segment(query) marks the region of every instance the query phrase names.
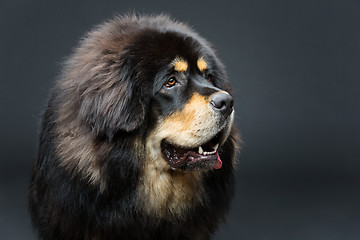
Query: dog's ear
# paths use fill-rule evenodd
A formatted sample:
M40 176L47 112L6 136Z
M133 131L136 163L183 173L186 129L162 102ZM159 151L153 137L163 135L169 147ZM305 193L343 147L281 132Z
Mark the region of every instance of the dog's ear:
M130 132L136 130L143 122L147 112L146 107L150 100L149 91L145 91L136 86L136 82L129 80L114 81L108 80L94 84L84 91L82 95L82 99L79 113L81 118L91 127L92 131L95 135L106 135L111 140L115 134L122 131L125 132Z

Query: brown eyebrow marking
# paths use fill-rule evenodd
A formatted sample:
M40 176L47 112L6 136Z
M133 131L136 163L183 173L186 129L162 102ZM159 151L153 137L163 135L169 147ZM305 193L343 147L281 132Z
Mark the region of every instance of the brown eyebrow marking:
M202 72L206 70L207 68L207 64L205 60L201 57L201 59L200 57L197 61L197 65L198 69Z
M174 66L174 70L180 72L185 72L187 70L188 66L188 65L187 61L181 58L177 57L173 60L172 65Z

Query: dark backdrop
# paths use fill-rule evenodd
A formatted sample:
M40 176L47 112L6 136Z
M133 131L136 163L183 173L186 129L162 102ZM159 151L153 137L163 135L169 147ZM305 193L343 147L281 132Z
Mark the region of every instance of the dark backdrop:
M180 20L187 22L215 45L228 70L230 80L235 89L236 122L241 130L245 142L239 161L237 176L237 190L227 222L221 226L214 239L307 239L360 239L360 195L359 191L360 155L360 3L356 0L291 1L287 0L259 1L255 0L226 1L136 1L42 1L10 0L0 2L0 137L0 239L35 239L27 211L27 188L32 162L36 149L40 114L63 59L69 54L81 36L93 26L118 13L133 11L143 13L168 13Z

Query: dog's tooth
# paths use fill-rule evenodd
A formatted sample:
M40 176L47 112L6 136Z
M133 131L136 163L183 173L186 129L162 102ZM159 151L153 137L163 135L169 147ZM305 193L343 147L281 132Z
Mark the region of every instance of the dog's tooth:
M172 170L176 170L176 168L172 167L171 168Z
M219 146L219 144L217 144L213 147L215 152L216 152Z
M204 152L201 146L199 146L198 151L199 154L203 154Z

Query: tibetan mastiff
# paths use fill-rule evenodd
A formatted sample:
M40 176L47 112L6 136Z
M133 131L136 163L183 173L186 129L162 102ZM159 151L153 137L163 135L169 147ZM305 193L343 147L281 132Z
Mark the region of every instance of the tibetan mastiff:
M238 135L234 124L233 99L223 66L211 45L188 26L172 20L166 16L129 16L117 17L96 27L81 40L79 45L64 64L62 72L53 90L43 117L38 150L32 174L30 189L30 210L33 224L41 239L87 239L91 240L114 239L187 239L192 240L209 239L228 210L230 199L233 194L235 157Z

